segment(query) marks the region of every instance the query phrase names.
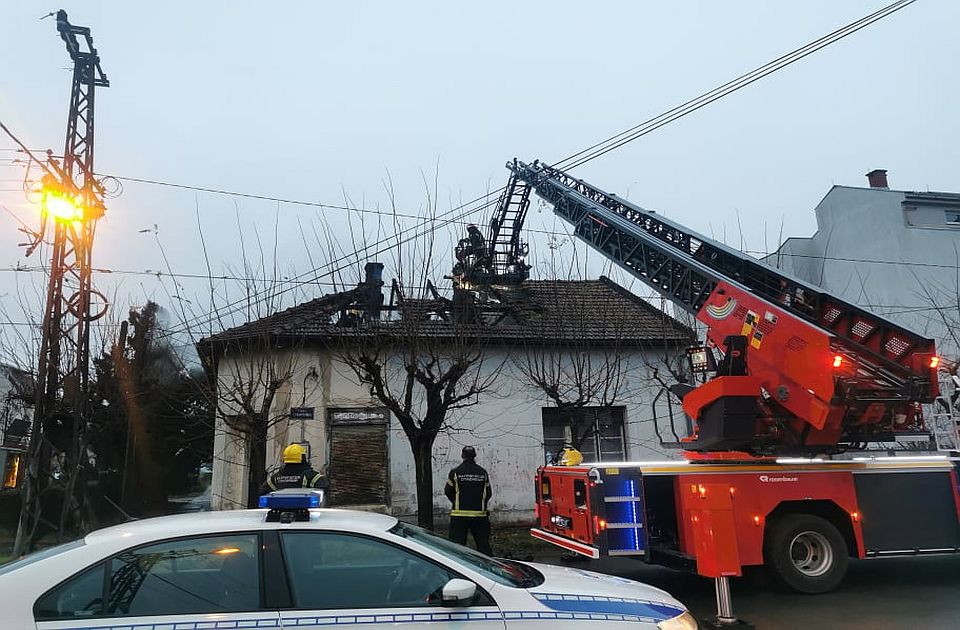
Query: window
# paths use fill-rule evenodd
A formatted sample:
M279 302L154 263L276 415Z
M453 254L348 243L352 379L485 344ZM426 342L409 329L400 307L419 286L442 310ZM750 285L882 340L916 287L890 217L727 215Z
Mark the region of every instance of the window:
M960 228L960 207L955 203L950 204L932 203L927 202L914 205L903 204L905 219L907 226L923 228Z
M441 589L456 574L404 549L365 537L329 532L285 532L281 535L295 607L306 609L382 608L387 607L418 607L441 604Z
M624 432L624 407L580 407L567 409L553 408L543 408L542 413L545 455L548 463L564 445L571 445L582 453L586 462L621 461L626 459Z
M492 558L466 547L459 545L419 527L399 521L389 532L394 535L413 540L428 549L466 566L492 580L504 585L521 588L530 588L541 585L545 578L532 567L507 560Z
M2 476L0 487L4 489L11 489L17 487L22 458L20 453L12 452L8 452L6 460L3 467Z
M188 614L251 611L260 609L259 548L257 536L251 534L176 540L130 550L114 557L110 565L109 595L104 614L128 616Z
M4 564L0 565L0 576L27 566L44 559L56 556L68 551L84 546L85 543L83 539L73 541L38 551L34 552L23 557Z
M37 601L35 608L35 616L38 621L79 618L98 616L102 615L104 583L104 563L101 563L71 578L45 594Z
M575 505L577 508L584 509L587 507L587 499L586 482L582 479L574 479L574 495Z

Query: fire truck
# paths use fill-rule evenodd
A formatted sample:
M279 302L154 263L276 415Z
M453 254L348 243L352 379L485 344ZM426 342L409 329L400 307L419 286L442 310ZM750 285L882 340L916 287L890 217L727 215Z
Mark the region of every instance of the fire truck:
M463 282L502 277L508 281L524 270L518 234L532 190L572 226L574 234L696 318L706 332L706 344L687 350L693 381L670 387L694 430L680 441L683 460L543 466L536 473L536 523L532 535L587 558L622 556L690 570L717 579L718 603L729 602L728 577L741 575L744 566L765 565L784 586L807 593L827 592L842 580L849 559L960 552L960 503L957 462L947 454L877 457L867 447L929 436L923 413L938 397L938 358L934 342L653 212L647 211L544 163L508 162L511 175L492 222L494 238L478 256L480 272L465 272Z

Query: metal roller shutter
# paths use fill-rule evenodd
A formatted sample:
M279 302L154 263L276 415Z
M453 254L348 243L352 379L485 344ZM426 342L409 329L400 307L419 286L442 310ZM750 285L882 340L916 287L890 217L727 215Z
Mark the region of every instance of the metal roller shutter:
M342 506L353 505L385 505L387 490L387 426L382 424L367 424L365 425L334 425L330 427L330 461L329 470L331 485L330 505Z

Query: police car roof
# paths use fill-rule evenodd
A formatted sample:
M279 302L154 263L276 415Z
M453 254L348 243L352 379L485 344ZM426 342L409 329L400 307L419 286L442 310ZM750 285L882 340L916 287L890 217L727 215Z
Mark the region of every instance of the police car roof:
M267 509L256 509L201 512L144 519L118 525L91 532L84 539L88 545L107 544L123 541L124 547L141 542L184 536L281 528L329 530L375 533L382 533L398 523L395 517L369 512L326 508L310 510L310 520L286 525L266 521Z

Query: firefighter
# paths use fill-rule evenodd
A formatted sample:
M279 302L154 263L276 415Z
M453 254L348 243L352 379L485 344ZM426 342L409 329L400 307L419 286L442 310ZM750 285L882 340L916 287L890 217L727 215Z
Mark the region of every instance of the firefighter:
M314 488L323 490L326 495L329 488L329 483L326 477L312 468L307 460L307 452L303 445L292 443L284 449L283 454L284 465L281 469L270 474L260 489L261 495L276 490L291 488Z
M464 446L461 455L463 461L460 465L450 471L444 490L447 497L452 503L450 514L449 539L459 544L466 545L467 534L471 532L478 551L489 556L493 555L490 545L490 525L487 508L492 492L487 471L475 462L476 452L473 446Z
M564 466L576 466L583 462L583 456L581 452L571 447L563 447L558 460L559 465Z
M468 240L472 253L479 256L484 253L486 245L484 237L476 225L470 224L467 229L468 236Z

